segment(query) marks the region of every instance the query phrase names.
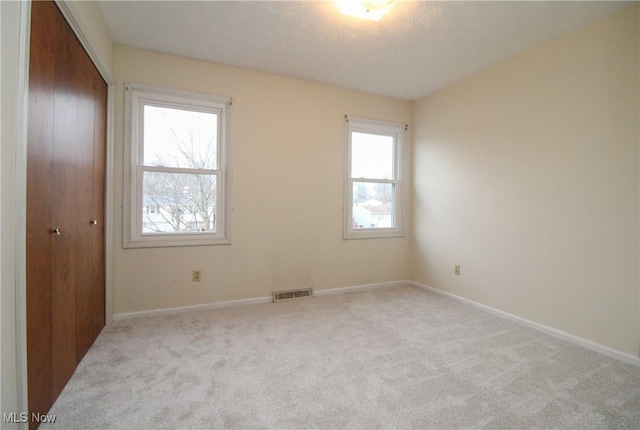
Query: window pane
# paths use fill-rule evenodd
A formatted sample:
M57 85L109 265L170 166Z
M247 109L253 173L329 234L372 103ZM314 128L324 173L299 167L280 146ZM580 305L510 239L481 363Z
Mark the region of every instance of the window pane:
M390 136L353 132L351 135L351 178L358 178L383 179L394 179L393 158L393 151L394 139Z
M143 138L144 152L144 164L151 166L209 169L214 170L218 168L217 164L218 115L214 113L208 113L170 108L144 105L144 134Z
M210 174L192 174L157 172L144 172L143 182L142 211L143 233L155 233L216 232L216 220L217 176Z
M394 205L394 185L387 183L353 182L353 188L352 217L353 215L352 225L354 229L371 228L392 228L395 226Z

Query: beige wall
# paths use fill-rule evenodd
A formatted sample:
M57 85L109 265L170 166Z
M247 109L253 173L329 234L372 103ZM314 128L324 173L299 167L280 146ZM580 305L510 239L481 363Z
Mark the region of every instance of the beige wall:
M274 290L312 286L317 290L404 279L408 276L408 238L343 241L344 114L409 123L412 116L412 103L265 74L136 49L118 46L115 51L116 105L116 198L115 231L117 243L122 244L122 200L123 84L125 80L234 97L232 125L233 165L233 186L232 245L145 249L124 249L118 244L114 255L115 291L114 313L119 313L267 296ZM202 283L191 283L192 269L202 269Z
M639 313L639 71L638 9L637 5L586 28L511 59L415 103L413 233L411 274L415 280L636 356L640 350ZM453 275L453 265L461 264L461 276Z

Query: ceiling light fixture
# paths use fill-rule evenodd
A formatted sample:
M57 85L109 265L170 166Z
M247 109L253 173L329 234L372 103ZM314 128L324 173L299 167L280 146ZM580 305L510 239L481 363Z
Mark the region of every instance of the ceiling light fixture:
M335 0L341 13L355 17L375 21L379 21L382 17L390 8L392 4L395 0Z

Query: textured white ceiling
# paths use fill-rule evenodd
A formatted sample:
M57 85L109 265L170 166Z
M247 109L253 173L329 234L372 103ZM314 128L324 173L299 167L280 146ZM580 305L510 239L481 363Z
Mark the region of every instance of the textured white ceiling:
M410 100L415 100L521 52L587 25L632 4L628 2L611 2L583 1L561 2L534 1L468 2L400 1L378 22L359 20L339 14L334 1L100 1L100 6L111 35L116 43L301 79Z

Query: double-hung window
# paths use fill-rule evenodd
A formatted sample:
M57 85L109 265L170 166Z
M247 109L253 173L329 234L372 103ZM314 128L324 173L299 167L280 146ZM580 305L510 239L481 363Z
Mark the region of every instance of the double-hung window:
M125 83L125 206L124 247L152 247L229 244L229 126L231 99L204 94L131 83Z
M365 238L394 237L404 236L404 219L405 215L404 204L403 167L403 150L404 138L407 126L403 124L346 116L346 139L347 145L345 195L345 220L344 239Z

